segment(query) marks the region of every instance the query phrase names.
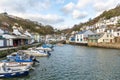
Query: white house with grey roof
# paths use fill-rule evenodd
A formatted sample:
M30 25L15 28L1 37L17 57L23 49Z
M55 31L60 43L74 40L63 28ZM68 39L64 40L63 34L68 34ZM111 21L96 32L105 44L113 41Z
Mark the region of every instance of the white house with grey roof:
M88 42L91 43L114 43L114 38L113 34L109 33L100 33L98 34L89 35L88 38Z
M90 35L95 34L90 30L83 30L85 31L78 32L75 36L75 41L76 43L87 44L88 42L88 35Z

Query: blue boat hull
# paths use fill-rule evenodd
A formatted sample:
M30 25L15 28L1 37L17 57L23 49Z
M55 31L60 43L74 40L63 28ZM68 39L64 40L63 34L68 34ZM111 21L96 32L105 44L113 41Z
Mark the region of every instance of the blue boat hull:
M27 76L29 73L29 71L21 71L23 72L19 72L9 73L5 73L1 74L3 73L0 74L0 78L9 78L14 77Z

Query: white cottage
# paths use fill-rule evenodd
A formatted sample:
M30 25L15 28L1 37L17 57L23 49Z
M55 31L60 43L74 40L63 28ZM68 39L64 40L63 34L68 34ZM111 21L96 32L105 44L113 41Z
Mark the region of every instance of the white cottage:
M88 35L90 35L95 34L90 30L84 30L86 31L77 32L79 33L75 35L75 41L76 43L87 44L88 42Z
M9 33L6 33L6 31L2 30L2 29L0 29L0 47L7 47L7 46L13 46L13 40L11 39L16 38L14 36L9 34ZM9 32L7 31L7 32Z
M13 44L15 38L16 39L18 38L14 35L8 34L3 34L4 35L2 35L4 39L5 37L6 42L3 44L6 46L14 46L14 42Z

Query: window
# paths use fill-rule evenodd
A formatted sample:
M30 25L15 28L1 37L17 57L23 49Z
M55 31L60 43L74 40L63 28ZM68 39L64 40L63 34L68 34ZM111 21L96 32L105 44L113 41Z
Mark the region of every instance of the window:
M79 41L79 39L76 40Z
M109 37L109 35L106 36Z
M112 35L109 36L112 37Z
M119 33L116 34L119 36Z
M82 42L82 39L81 40Z

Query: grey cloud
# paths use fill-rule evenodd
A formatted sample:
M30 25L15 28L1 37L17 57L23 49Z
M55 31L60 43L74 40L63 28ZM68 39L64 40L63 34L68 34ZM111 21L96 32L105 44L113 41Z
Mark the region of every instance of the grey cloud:
M23 0L25 1L19 0L8 0L10 1L6 0L1 0L0 3L0 9L3 10L5 9L10 12L15 12L24 13L28 11L29 12L32 8L32 10L36 10L39 11L47 9L51 7L51 2L48 0Z
M25 14L24 17L22 14L23 17L37 21L47 24L55 24L59 23L64 22L64 19L62 17L55 14L49 14L45 15L41 14L32 15L34 14L29 15Z

